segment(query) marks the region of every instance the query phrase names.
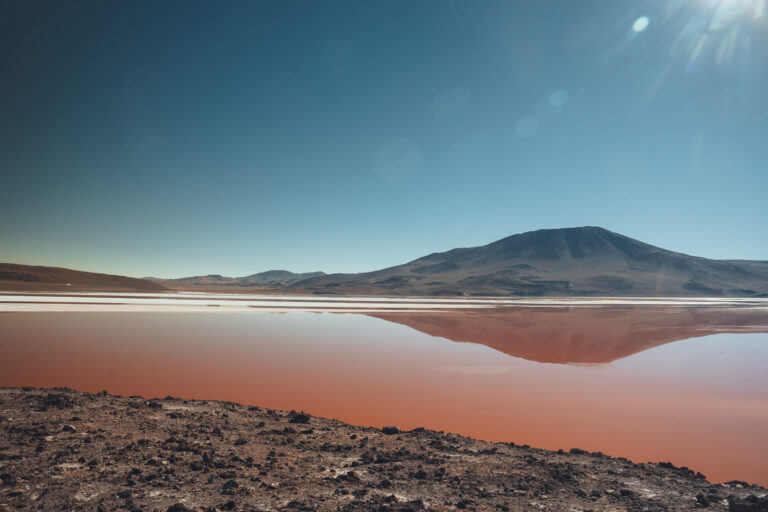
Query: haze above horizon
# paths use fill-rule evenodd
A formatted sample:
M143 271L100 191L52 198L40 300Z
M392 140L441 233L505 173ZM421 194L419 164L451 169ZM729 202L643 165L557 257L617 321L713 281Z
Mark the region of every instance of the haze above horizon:
M59 2L5 2L0 5L0 94L0 261L64 267L133 276L178 277L211 274L242 276L266 270L356 272L380 269L451 248L480 246L513 234L544 228L595 225L670 250L708 258L768 260L768 172L768 94L768 14L764 0L708 0L590 1L541 0L513 2L227 2L170 1L149 3Z

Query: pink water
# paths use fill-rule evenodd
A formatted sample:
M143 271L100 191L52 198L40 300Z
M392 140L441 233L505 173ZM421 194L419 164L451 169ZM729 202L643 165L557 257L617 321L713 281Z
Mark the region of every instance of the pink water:
M70 387L82 391L227 400L281 409L296 409L361 425L413 427L422 426L494 441L512 441L550 449L577 447L641 461L668 461L703 472L712 481L740 479L768 486L768 333L748 333L750 321L693 331L637 310L627 317L602 311L603 324L594 311L559 318L532 311L492 321L465 320L459 314L436 321L434 317L378 318L359 314L271 313L67 312L20 312L0 314L0 386ZM624 348L590 364L596 340L605 345L598 333ZM554 364L539 361L563 353L563 345L571 352L566 359L587 358L578 364ZM428 334L437 322L441 338ZM536 357L529 355L531 346L537 347Z

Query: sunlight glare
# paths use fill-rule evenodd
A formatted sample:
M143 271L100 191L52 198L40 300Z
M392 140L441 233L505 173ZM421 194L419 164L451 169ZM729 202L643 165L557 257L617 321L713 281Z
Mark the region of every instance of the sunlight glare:
M634 21L632 28L635 32L641 32L647 28L650 22L649 17L645 16L641 16Z
M689 4L694 8L689 12L687 21L683 23L676 40L670 48L670 54L682 59L685 64L685 73L692 74L700 64L717 66L722 72L732 71L737 62L747 62L751 58L749 47L751 37L750 31L754 30L765 21L766 0L695 0Z
M705 8L714 11L710 30L718 30L729 24L733 24L738 19L744 20L750 18L759 20L765 18L767 0L696 0Z

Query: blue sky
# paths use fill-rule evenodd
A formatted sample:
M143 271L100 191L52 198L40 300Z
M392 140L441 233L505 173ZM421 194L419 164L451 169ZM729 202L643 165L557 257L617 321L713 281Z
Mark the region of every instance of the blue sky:
M665 248L713 258L768 259L768 9L764 0L691 0L325 1L175 2L2 2L0 8L0 261L61 266L136 276L245 275L273 268L328 272L373 270L453 247L481 245L515 233L542 228L598 225Z

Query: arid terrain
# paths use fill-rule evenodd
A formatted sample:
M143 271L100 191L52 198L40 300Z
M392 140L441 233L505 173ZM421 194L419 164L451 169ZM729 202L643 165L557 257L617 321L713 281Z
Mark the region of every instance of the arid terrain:
M357 427L296 412L283 412L225 402L206 402L173 398L151 399L80 393L65 389L44 390L3 388L0 392L0 510L157 510L161 511L216 510L256 511L279 510L316 511L357 510L404 511L615 510L638 511L687 510L726 510L744 512L768 510L767 490L744 482L709 483L704 475L666 463L635 464L627 460L579 450L553 452L507 443L488 443L446 433L417 429L405 432L393 426L380 429Z

